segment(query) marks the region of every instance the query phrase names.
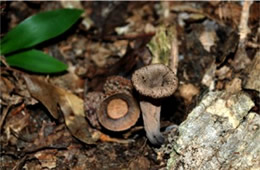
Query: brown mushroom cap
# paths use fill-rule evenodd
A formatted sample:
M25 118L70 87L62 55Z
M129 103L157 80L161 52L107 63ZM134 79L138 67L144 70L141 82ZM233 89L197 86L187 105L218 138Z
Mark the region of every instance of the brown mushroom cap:
M134 125L137 121L140 115L140 110L138 105L132 96L123 93L120 93L112 95L103 101L100 106L97 113L98 119L102 126L109 130L114 131L123 131L128 129Z
M143 95L146 96L154 98L160 98L167 97L173 94L177 88L178 79L172 70L166 66L162 64L152 64L147 66L146 66L139 69L135 71L132 77L132 79L133 85L138 92Z

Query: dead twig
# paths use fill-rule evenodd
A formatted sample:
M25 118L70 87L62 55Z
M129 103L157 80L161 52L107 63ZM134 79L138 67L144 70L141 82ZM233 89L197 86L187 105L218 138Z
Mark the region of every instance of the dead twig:
M9 110L13 104L12 103L8 105L3 111L2 117L0 119L0 133L4 124L4 122L8 113ZM12 109L11 114L15 115L21 111L25 108L25 104L23 102L21 105L14 109Z
M6 63L5 57L1 56L0 55L0 60L8 69L10 67L7 62Z
M11 115L16 115L17 114L25 108L25 104L23 103L15 109L11 111L13 112L10 112L13 114Z
M101 133L100 137L100 141L105 142L112 142L124 144L128 144L134 142L134 140L132 139L123 139L113 138L105 134Z
M250 1L244 1L240 19L239 30L239 36L240 34L238 48L237 50L232 64L236 71L242 70L242 69L247 67L250 63L251 61L246 52L246 46L247 36L250 32L250 30L248 26L249 12L250 7L252 3L252 0L248 0Z
M250 41L246 42L246 44L248 47L255 48L260 48L260 44L253 42Z
M172 70L175 74L176 75L177 75L178 61L178 54L179 56L178 46L177 31L176 26L173 26L172 28L173 34L171 46L171 50L170 61L169 65Z
M29 159L29 157L30 156L26 155L21 159L19 160L15 167L14 166L12 170L17 170L22 169L22 168L24 165L28 157Z
M244 42L245 42L246 38L248 33L250 33L250 29L248 27L249 11L251 5L253 1L252 0L248 0L243 2L243 6L240 20L239 29L240 40L240 44Z
M3 111L3 113L0 120L0 134L6 117L11 106L12 106L10 103Z

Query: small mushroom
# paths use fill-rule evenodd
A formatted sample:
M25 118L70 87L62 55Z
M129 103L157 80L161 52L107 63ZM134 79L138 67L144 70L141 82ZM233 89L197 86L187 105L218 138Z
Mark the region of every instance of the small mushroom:
M132 95L132 91L133 87L131 81L120 76L111 76L107 78L107 79L103 87L103 92L90 92L85 95L85 114L89 121L91 125L97 128L97 129L101 129L101 125L107 129L113 131L121 131L126 130L134 125L137 121L140 115L140 110L138 105Z
M147 136L149 140L152 144L159 145L164 142L164 138L160 131L160 119L161 103L160 99L171 96L177 88L178 79L172 70L166 66L162 64L153 64L141 68L135 71L132 77L133 86L140 94L140 105L144 122L144 126Z
M104 100L101 104L99 110L98 108L97 116L100 123L107 129L113 131L123 131L128 129L134 125L137 121L139 117L140 113L140 111L138 105L132 96L129 95L124 93L119 93L110 96Z

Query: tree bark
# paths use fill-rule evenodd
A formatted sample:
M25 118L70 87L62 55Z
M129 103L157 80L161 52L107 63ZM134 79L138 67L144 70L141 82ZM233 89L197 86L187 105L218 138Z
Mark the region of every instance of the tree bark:
M170 155L167 165L167 169L203 169L208 170L215 169L256 169L260 167L260 117L257 113L249 111L254 105L254 103L247 94L241 91L233 94L223 91L219 91L217 92L210 92L205 96L197 107L195 107L188 117L179 127L179 136L172 139L171 143L173 150Z

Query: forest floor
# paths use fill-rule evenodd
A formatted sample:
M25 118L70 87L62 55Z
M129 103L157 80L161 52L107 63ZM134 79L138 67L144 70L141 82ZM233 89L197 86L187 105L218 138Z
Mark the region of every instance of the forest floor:
M177 57L176 72L178 79L178 88L174 94L162 100L160 125L162 133L165 137L167 145L167 134L177 131L179 125L186 119L188 114L200 101L207 92L226 90L230 92L241 91L247 92L255 104L253 111L259 114L259 97L260 87L259 83L260 13L260 2L254 2L112 2L15 2L1 2L1 37L26 18L40 12L70 7L84 9L85 15L71 29L61 36L40 44L37 48L69 65L66 72L48 75L38 74L1 64L0 92L1 90L0 125L1 134L0 163L1 169L127 169L165 169L170 154L161 153L159 147L150 143L146 136L141 115L136 124L129 129L122 132L114 132L106 129L99 123L96 117L98 96L92 95L90 102L88 95L104 91L104 85L107 79L112 76L119 76L131 81L132 74L138 69L152 63L162 63L168 66L172 58ZM254 65L258 65L258 70L253 78L248 76ZM66 112L68 110L77 116L72 120ZM86 117L76 113L85 108ZM138 103L137 91L133 95ZM32 91L32 87L37 87L39 91ZM94 108L89 116L90 108ZM49 109L54 105L55 109ZM82 128L78 133L78 127Z

